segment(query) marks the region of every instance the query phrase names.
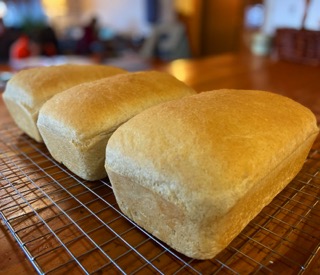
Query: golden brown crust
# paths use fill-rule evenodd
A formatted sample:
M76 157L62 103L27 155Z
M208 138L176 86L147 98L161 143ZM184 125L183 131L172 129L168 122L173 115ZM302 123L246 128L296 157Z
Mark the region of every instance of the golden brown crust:
M40 112L38 122L38 126L46 144L53 157L62 162L71 170L83 178L90 180L94 180L106 176L106 172L104 168L104 162L105 148L108 138L117 127L140 112L151 106L167 101L176 99L188 95L195 94L194 90L172 76L166 73L151 71L146 72L141 72L122 74L88 83L82 84L58 94L44 104ZM92 155L96 157L92 161ZM75 157L80 154L82 157ZM59 143L55 142L59 139Z
M102 78L121 73L125 73L125 71L119 68L101 65L81 65L68 64L64 65L44 67L40 67L23 70L14 75L9 81L3 96L5 102L11 115L19 127L30 136L41 143L42 139L37 129L36 124L39 110L43 104L45 102L54 95L69 88L84 82L91 81Z
M234 237L281 189L293 178L300 168L319 130L314 116L310 110L287 98L274 94L260 91L218 90L187 97L151 108L141 113L119 128L110 138L106 152L106 168L113 184L117 199L125 213L161 239L188 256L199 258L212 257ZM141 215L132 213L134 204L122 186L122 180L131 186L130 193L133 194L140 186L152 192L157 205L158 198L182 212L189 222L186 226L199 233L194 240L194 248L186 247L184 243L191 245L187 237L192 231L185 231L182 219L174 221L179 225L170 231L167 227L154 228L148 220L147 216L152 214L146 209L141 209ZM243 202L250 211L246 214ZM163 213L152 213L153 216L161 216ZM222 232L226 232L222 239L218 239ZM160 212L166 207L161 203ZM264 194L268 187L270 183L269 193ZM165 215L162 223L167 224ZM179 239L183 234L186 239ZM238 214L240 221L235 220ZM140 192L131 196L139 196ZM258 201L253 200L258 195ZM230 226L233 221L236 226ZM253 204L247 205L250 200ZM143 200L143 195L138 199ZM218 231L218 237L214 237Z

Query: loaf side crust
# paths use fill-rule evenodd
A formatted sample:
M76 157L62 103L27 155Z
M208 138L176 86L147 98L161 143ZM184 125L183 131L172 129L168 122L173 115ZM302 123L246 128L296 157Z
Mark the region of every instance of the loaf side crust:
M31 137L38 142L42 142L42 138L35 123L37 115L32 112L28 106L27 106L21 102L7 98L6 101L6 105L11 114L15 114L12 117L12 118L17 126L18 125L21 130L29 136Z
M122 212L140 226L171 247L181 253L189 257L199 259L210 259L214 257L230 244L230 243L261 210L272 201L272 200L296 175L300 170L315 139L316 134L314 134L292 154L275 169L252 188L249 192L239 199L229 211L222 216L216 216L214 212L210 211L210 207L204 209L204 213L201 205L197 205L198 211L197 217L194 212L190 213L180 205L166 200L158 193L143 186L129 178L114 172L107 166L107 172L110 179L117 202Z
M41 127L41 133L50 153L54 159L65 166L71 171L81 178L90 181L101 179L107 176L106 171L104 168L105 154L105 149L111 134L107 133L98 135L94 138L90 140L90 143L81 145L69 138L55 133L54 129L46 127Z
M67 64L65 65L32 68L23 70L17 73L8 81L3 97L5 103L11 115L18 126L20 128L31 137L37 141L43 142L36 125L39 110L46 101L54 95L69 88L81 83L98 79L121 73L127 72L117 67L98 65L81 65Z

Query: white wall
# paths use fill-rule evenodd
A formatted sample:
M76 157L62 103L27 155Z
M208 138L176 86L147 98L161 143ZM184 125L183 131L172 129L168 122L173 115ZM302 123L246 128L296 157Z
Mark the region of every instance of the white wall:
M92 0L93 4L95 7L95 12L99 19L100 24L108 27L118 32L130 35L136 35L145 34L149 32L149 26L146 21L145 11L144 4L144 0Z
M75 1L71 0L64 0L67 6L67 10L66 14L55 18L51 18L52 23L58 30L62 30L69 26L81 26L87 23L93 16L97 16L101 27L109 27L112 31L131 36L142 36L146 35L150 32L151 28L146 19L147 17L146 13L145 0L79 0ZM161 0L161 16L160 21L165 22L171 22L175 19L174 4L174 0Z
M309 30L313 30L320 31L320 0L311 0L308 7L305 0L264 0L265 7L266 13L266 18L263 31L270 35L274 35L277 28L291 28L300 29L304 27ZM304 23L303 21L304 17L306 12L306 19Z
M146 13L145 0L82 0L83 14L83 18L89 18L94 15L98 17L100 25L111 28L114 31L129 35L145 35L149 33L151 28L146 19ZM170 22L175 19L174 6L174 1L170 0L161 0L161 21Z

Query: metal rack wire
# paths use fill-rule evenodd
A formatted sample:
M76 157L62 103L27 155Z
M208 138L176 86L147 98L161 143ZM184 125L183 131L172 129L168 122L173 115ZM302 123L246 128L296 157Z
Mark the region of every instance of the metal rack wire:
M243 231L228 247L212 260L201 261L188 258L172 250L130 221L120 212L113 195L111 184L106 179L94 182L83 181L53 160L43 144L36 143L23 134L11 123L0 128L0 215L4 223L39 274L61 274L67 272L90 274L116 273L131 274L157 273L162 274L267 274L275 272L302 273L307 269L320 249L320 145L318 140L300 173Z

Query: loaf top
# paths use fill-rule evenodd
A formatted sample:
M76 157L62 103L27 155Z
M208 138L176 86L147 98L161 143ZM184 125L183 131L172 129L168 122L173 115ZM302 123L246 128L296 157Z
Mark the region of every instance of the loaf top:
M20 71L13 76L8 82L3 97L17 100L28 107L35 108L42 105L45 101L54 95L73 86L86 81L90 81L117 74L127 72L119 68L110 66L94 64L90 65L64 64L66 65L63 65L31 68Z
M118 126L145 109L159 103L195 93L193 89L171 75L166 73L153 71L146 71L118 75L91 82L81 84L58 94L44 104L40 111L38 125L40 126L54 129L58 134L72 140L82 142L88 139L95 138L101 135L110 135Z
M267 175L311 136L318 133L315 117L309 109L286 97L264 91L228 90L224 89L197 94L153 107L139 114L118 128L109 140L106 151L106 168L131 180L159 194L166 200L179 205L184 208L194 205L188 201L196 201L204 203L208 201L214 201L216 206L215 213L223 214L234 205L237 200Z

